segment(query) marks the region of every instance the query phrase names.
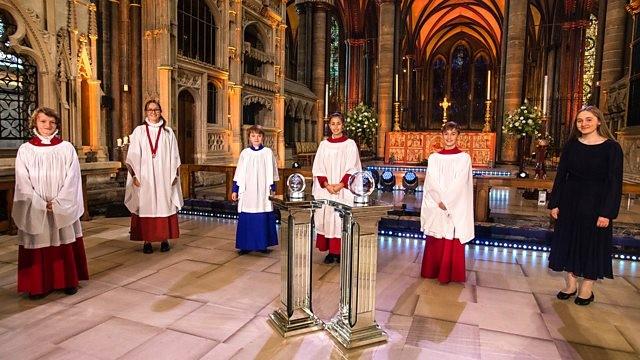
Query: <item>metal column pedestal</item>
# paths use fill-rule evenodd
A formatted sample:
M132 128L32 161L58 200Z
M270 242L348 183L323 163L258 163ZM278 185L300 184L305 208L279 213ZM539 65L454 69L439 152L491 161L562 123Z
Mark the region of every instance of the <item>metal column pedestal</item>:
M341 247L340 280L341 293L338 313L325 328L339 344L348 349L386 341L388 337L385 331L380 328L375 319L375 310L377 259L378 220L392 207L387 205L350 206L330 201L329 205L333 206L343 216L343 229Z
M268 321L278 332L283 338L323 329L325 324L312 313L312 250L313 244L312 237L313 233L312 218L314 206L310 198L303 199L296 201L288 201L284 196L274 196L270 198L275 208L280 210L281 216L280 235L281 259L281 307L271 314Z

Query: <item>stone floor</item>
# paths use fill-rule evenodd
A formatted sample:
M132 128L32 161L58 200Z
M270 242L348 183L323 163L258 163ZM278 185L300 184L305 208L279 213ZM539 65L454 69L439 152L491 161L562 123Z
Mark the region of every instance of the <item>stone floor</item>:
M379 239L376 319L389 335L389 341L383 345L345 352L323 331L284 340L267 323L267 315L279 305L280 281L280 253L277 248L272 253L238 256L234 249L235 222L182 216L181 221L182 238L169 253L142 254L139 244L128 241L128 218L99 218L83 224L91 277L73 297L54 292L42 300L33 301L15 293L17 250L15 237L0 236L0 359L329 359L415 359L426 358L451 359L637 359L640 355L640 263L614 261L615 279L598 283L595 289L595 302L586 308L557 300L554 295L563 283L562 276L546 270L547 253L471 246L466 249L468 279L465 284L439 285L436 281L421 279L419 275L423 241L383 237ZM338 311L339 267L322 264L322 253L314 255L314 311L326 322Z

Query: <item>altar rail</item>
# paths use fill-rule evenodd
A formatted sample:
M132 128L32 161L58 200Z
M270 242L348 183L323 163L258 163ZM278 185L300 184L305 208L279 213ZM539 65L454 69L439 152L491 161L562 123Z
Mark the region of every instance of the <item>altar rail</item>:
M439 151L443 148L444 143L441 132L437 131L430 132L389 132L386 134L385 151L385 163L415 164L419 164L426 160L431 153ZM493 167L495 162L496 137L496 133L482 132L462 132L458 139L458 149L469 153L474 167Z
M488 221L490 212L489 203L489 193L492 187L506 187L515 188L534 189L551 190L553 186L553 179L527 179L515 178L493 177L479 177L474 179L474 207L475 205L474 215L475 221L482 222ZM640 184L624 182L622 189L622 194L628 196L632 194L636 195L640 193Z
M232 187L233 183L233 179L236 167L235 165L208 165L182 164L180 167L181 185L184 198L191 198L195 193L194 189L195 181L195 171L224 173L225 175L226 197L227 200L231 200ZM280 180L276 182L276 194L280 195L284 193L285 182L290 175L294 173L299 173L308 178L312 177L311 169L302 169L280 168L278 171Z

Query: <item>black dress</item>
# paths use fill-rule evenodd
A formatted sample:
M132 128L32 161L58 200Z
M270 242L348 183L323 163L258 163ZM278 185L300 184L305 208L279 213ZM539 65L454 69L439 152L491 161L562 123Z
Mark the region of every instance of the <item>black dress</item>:
M621 147L616 141L608 140L600 144L588 145L575 139L568 142L563 150L548 207L550 209L559 207L559 214L556 222L549 259L549 268L556 271L568 271L577 276L589 279L613 278L611 257L612 243L612 220L618 216L621 198L623 167L623 155ZM610 219L608 228L597 228L596 223L599 216Z

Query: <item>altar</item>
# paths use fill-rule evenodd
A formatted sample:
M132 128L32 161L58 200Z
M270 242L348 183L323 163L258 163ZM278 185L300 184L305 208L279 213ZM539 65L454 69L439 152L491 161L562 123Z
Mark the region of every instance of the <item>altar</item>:
M385 163L415 164L419 164L426 160L431 153L439 151L443 148L443 140L441 132L437 131L415 132L403 132L395 131L386 133L385 150L385 155L384 159ZM469 153L471 157L473 167L493 167L495 163L496 147L496 132L462 132L458 138L458 145L459 149Z

